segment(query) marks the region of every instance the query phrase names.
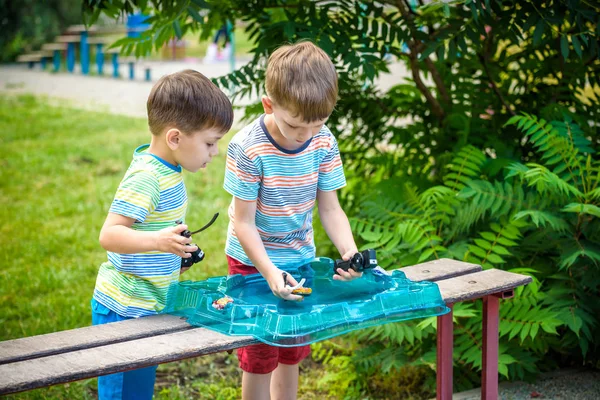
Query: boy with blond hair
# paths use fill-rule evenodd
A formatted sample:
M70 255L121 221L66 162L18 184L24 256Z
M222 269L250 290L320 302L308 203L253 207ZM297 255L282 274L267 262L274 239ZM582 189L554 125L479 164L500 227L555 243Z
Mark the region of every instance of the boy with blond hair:
M180 235L188 226L177 222L185 220L188 201L182 174L183 169L193 173L206 166L218 153L217 143L230 128L233 120L232 106L227 97L205 76L193 70L185 70L161 78L152 89L147 102L148 124L152 134L150 144L140 146L135 150L132 161L119 186L100 234L100 243L107 251L108 261L100 266L92 301L92 323L96 325L156 314L164 309L169 285L178 282L183 258L189 258L198 248L191 244L191 239ZM98 377L98 399L152 399L156 366L142 369Z
M224 187L233 197L229 212L230 221L226 246L229 274L246 274L261 273L275 296L286 300L299 301L303 297L292 294L291 286L298 284L293 277L282 274L285 270L308 264L315 256L312 222L312 213L316 203L323 227L345 261L358 252L347 217L339 204L336 191L346 184L336 139L325 125L337 101L338 89L337 75L334 65L325 52L308 41L280 47L270 56L266 72L266 95L261 98L265 114L235 135L228 147ZM261 344L238 349L238 357L242 373L242 399L293 399L297 397L299 362L310 354L310 346L283 348ZM352 270L348 272L339 269L333 279L350 280L363 275Z

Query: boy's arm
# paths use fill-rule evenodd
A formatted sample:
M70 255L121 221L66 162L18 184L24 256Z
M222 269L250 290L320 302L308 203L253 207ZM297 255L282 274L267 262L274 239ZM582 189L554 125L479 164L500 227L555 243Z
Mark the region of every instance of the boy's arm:
M111 252L125 254L129 254L153 251L158 251L175 254L183 258L189 258L192 252L198 248L195 245L187 246L193 240L180 235L188 226L182 224L156 231L151 232L137 231L130 228L136 220L116 213L109 212L104 224L101 230L99 240L103 248Z
M256 201L247 201L234 197L234 208L235 212L234 221L234 227L236 235L242 246L244 251L255 267L267 281L275 296L280 297L286 300L295 300L299 301L303 299L301 296L291 294L291 289L285 286L283 279L283 271L275 266L268 256L255 224L256 206ZM287 275L287 282L292 286L298 285L296 281L291 275Z
M328 236L338 250L344 260L348 260L358 251L354 240L349 222L345 213L342 209L339 203L336 190L328 191L317 190L317 200L320 220ZM339 280L350 280L363 275L353 270L345 271L338 269L337 271L339 275L334 275L334 279Z

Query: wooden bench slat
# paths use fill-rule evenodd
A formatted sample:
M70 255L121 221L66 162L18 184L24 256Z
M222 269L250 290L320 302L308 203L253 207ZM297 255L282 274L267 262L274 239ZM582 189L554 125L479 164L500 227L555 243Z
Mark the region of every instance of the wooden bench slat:
M480 265L474 264L448 259L440 259L411 266L405 267L398 269L405 273L408 279L415 281L423 281L425 280L434 282L459 276L473 273L483 270Z
M55 39L56 42L61 43L79 43L81 40L81 38L78 34L77 36L73 35L74 36L66 35L60 35L62 36L57 36Z
M96 326L91 326L41 335L0 342L0 364L3 364L72 351L126 341L178 331L192 328L187 322L179 317L168 315L157 315L135 320L129 320Z
M447 304L476 299L489 295L509 291L519 286L525 285L531 282L532 278L528 276L495 269L487 270L457 277L437 282L439 288L443 299Z
M158 315L136 320L132 320L92 327L86 327L7 341L0 342L0 364L19 361L88 348L126 341L178 331L192 328L189 324L178 317L167 315ZM405 272L408 278L417 281L427 280L436 281L482 270L479 265L460 262L448 259L441 259L433 261L399 269Z
M194 328L189 330L98 347L8 364L0 365L0 395L22 391L133 369L229 350L257 343L255 339L248 337L232 337L201 328Z

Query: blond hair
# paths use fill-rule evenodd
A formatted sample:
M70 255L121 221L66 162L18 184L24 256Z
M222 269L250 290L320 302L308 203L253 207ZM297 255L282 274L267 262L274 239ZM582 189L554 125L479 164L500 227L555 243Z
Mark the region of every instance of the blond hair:
M156 83L152 89L147 101L148 125L153 135L158 135L162 133L168 128L176 128L187 134L206 129L216 129L224 133L230 129L233 121L233 112L231 102L227 97L213 82L197 71L191 70L186 70L164 76Z
M275 105L283 108L301 118L306 122L311 122L325 119L329 117L333 110L337 100L338 90L338 79L336 70L329 56L320 48L308 41L304 41L291 45L286 45L279 48L270 56L267 67L265 84L267 94Z

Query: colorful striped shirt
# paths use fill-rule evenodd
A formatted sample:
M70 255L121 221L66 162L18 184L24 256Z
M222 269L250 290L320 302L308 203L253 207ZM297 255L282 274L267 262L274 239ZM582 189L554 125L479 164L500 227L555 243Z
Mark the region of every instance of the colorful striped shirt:
M271 261L279 268L291 268L305 264L315 258L315 248L313 234L313 210L316 202L317 190L326 191L333 191L345 186L346 182L336 139L326 126L297 150L288 150L279 146L265 128L264 115L234 136L228 147L224 187L233 196L246 201L256 201L257 207L255 222L259 234ZM229 210L229 223L225 254L247 265L253 265L245 253L236 235L234 227L234 201L232 200Z
M170 285L178 282L182 258L174 254L155 251L132 254L120 254L107 251L108 261L100 266L93 296L97 301L123 317L137 317L159 313L165 306L167 294ZM180 166L175 166L154 155L147 152L149 145L142 145L135 150L133 159L118 189L109 211L136 220L131 228L138 231L156 231L175 225L178 220L184 221L188 202Z

